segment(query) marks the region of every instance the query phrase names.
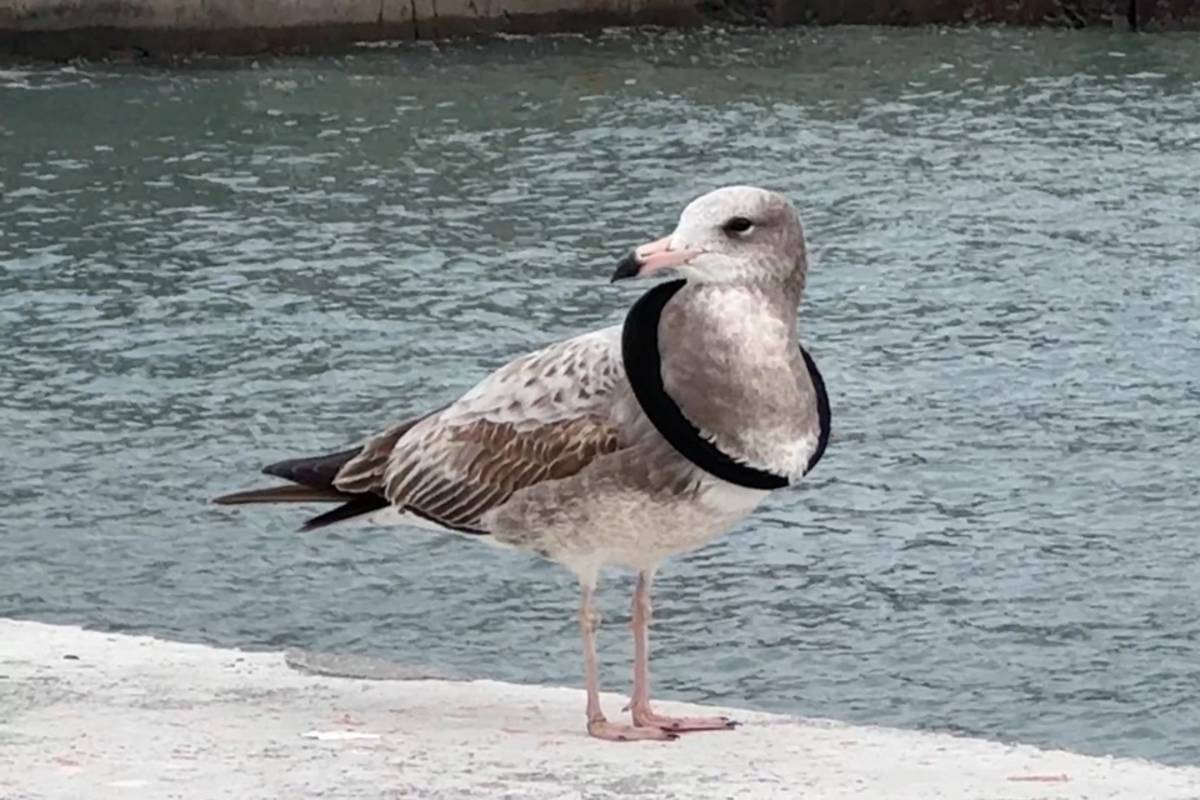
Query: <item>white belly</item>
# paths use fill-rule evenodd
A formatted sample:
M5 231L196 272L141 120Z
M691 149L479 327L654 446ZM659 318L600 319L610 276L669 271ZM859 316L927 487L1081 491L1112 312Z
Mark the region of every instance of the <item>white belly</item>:
M459 535L500 546L529 551L562 564L586 581L606 566L651 571L670 556L701 547L723 535L754 510L770 492L736 486L714 478L703 479L699 491L682 497L627 492L543 493L501 506L480 520L491 535L476 535L450 529L424 518L393 507L379 510L361 519L368 524L407 527Z

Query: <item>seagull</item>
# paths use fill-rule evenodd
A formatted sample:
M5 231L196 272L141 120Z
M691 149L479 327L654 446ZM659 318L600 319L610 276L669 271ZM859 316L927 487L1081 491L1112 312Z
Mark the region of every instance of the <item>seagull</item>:
M752 186L727 186L702 195L686 205L672 234L634 249L617 264L611 281L669 275L635 301L622 323L552 344L504 364L450 404L401 422L345 451L272 463L262 471L290 483L220 496L215 503L330 502L337 506L305 522L304 531L350 520L446 530L541 556L573 571L582 589L579 612L587 701L587 732L602 741L669 740L684 732L731 729L738 723L724 717L675 718L656 713L650 705L649 636L651 582L665 558L701 547L731 530L773 491L798 483L820 461L830 436L830 409L822 377L797 335L797 319L808 267L801 217L783 195ZM601 709L595 640L599 621L593 600L600 572L607 566L637 572L631 617L634 646L633 687L629 705L632 725L610 722Z

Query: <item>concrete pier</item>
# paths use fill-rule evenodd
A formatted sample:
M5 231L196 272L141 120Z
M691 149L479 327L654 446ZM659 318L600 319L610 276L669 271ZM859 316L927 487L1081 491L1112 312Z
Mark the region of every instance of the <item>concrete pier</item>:
M1077 798L1192 800L1200 796L1200 768L1177 768L1135 759L1093 757L975 739L663 702L666 713L728 713L745 723L737 731L688 735L675 742L605 743L584 735L582 690L428 679L410 671L369 662L356 678L330 675L328 669L298 671L284 654L247 652L0 619L0 799L9 800L66 800L72 798L281 798L497 798L606 800L640 795L665 800L697 798L911 800L1073 800ZM626 697L608 694L603 700L611 718L618 718Z
M687 25L701 20L693 0L254 0L105 0L0 0L0 55L46 58L102 57L133 52L151 56L172 53L248 54L285 51L321 52L346 48L357 41L432 39L486 32L528 33L595 29L612 24L646 24Z
M63 59L78 57L152 58L181 53L247 54L288 51L312 52L344 49L359 41L430 39L494 32L526 33L598 30L604 26L647 24L685 26L714 22L774 24L865 24L896 25L996 23L1069 27L1094 26L1127 29L1200 29L1200 0L834 0L252 0L0 0L0 56Z

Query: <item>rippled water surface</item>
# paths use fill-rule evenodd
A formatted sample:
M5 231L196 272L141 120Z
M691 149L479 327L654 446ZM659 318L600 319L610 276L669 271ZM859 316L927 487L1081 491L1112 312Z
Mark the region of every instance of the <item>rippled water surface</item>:
M661 695L1200 764L1200 556L1197 409L1200 404L1200 42L1194 38L1005 31L893 32L861 30L619 35L376 49L341 58L204 63L174 70L98 66L0 71L0 614L234 645L358 653L516 681L581 683L572 577L555 566L464 540L397 528L295 533L303 509L217 509L206 498L253 481L262 462L336 447L453 396L511 355L619 319L640 287L607 284L614 262L630 245L667 231L685 200L721 182L761 183L786 190L803 211L814 257L801 331L830 385L835 424L829 454L802 488L780 494L730 537L666 566L658 583L654 670ZM606 583L601 643L607 688L628 686L627 575Z

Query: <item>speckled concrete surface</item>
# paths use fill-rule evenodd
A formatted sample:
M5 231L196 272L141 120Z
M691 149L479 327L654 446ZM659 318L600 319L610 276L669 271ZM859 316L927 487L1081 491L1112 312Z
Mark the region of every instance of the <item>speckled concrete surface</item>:
M1085 798L1200 799L1200 768L1170 768L1145 761L1091 757L963 738L719 709L746 723L734 733L693 734L675 742L614 744L591 740L583 734L583 692L573 689L425 679L423 670L391 670L367 663L361 678L329 675L354 663L327 662L319 675L293 669L279 653L251 653L0 619L0 799L5 800L56 798L505 798L606 800L610 798L847 798L1011 800ZM609 717L617 717L624 697L605 697ZM663 702L662 710L699 713L699 708Z

